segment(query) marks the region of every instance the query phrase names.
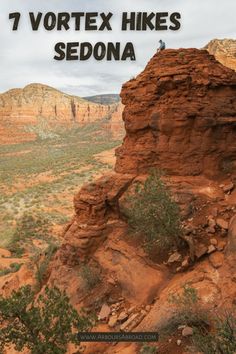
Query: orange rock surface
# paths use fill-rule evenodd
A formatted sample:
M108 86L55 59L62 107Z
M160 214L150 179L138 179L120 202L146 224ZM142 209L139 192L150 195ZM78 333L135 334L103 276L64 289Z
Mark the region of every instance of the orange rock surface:
M116 151L117 159L115 170L120 173L144 173L151 167L158 167L173 175L199 175L203 174L212 177L220 173L224 163L235 159L236 153L235 127L236 123L236 73L220 64L213 56L209 55L207 51L194 49L182 49L178 50L167 50L154 55L143 72L134 79L129 81L123 86L121 94L122 102L125 106L123 119L125 123L126 135L122 146Z
M83 186L74 199L75 216L65 233L64 243L60 251L60 256L62 263L66 264L75 265L79 263L81 259L95 251L102 243L106 238L108 231L107 223L110 217L119 217L119 205L118 200L126 190L132 181L132 176L128 175L111 174L102 177L93 183Z
M205 50L189 49L167 50L155 55L141 74L124 85L121 93L122 101L125 106L123 116L125 124L126 134L123 144L117 151L116 171L82 187L74 199L75 215L65 230L63 243L56 255L52 267L49 283L58 285L67 291L73 304L78 308L85 305L91 307L98 301L102 303L114 298L123 300L115 301L117 306L122 302L122 311L128 309L132 304L140 308L129 317L134 321L126 330L142 331L159 330L173 317L173 306L170 305L169 296L181 292L186 284L196 289L201 300L201 304L206 310L231 307L236 295L235 270L235 220L233 202L234 185L228 192L223 189L235 180L236 172L235 164L236 154L236 73L222 65ZM128 229L123 210L127 193L134 188L137 181L144 181L151 166L167 170L164 179L171 189L183 215L182 223L188 237L188 248L179 248L181 262L170 267L160 259L155 262L150 260L137 242L128 237ZM100 268L101 282L89 291L83 293L83 280L79 279L78 272L84 263ZM111 347L102 346L101 353L120 353L124 350L118 345ZM229 221L229 232L215 222L220 218ZM127 353L139 353L138 348L134 344L127 346ZM160 352L172 354L176 353L176 347ZM93 353L94 347L88 346L84 353ZM197 257L199 247L204 247L204 252ZM213 221L214 225L208 235L209 227ZM230 164L230 169L224 167L226 162Z
M190 49L179 50L167 50L155 55L148 64L145 70L136 79L124 84L121 95L125 107L123 117L125 122L126 136L122 146L117 151L116 173L102 177L96 181L84 186L74 198L75 215L65 232L64 242L58 256L63 264L76 265L85 257L94 253L97 248L103 243L109 233L109 219L120 219L120 206L122 202L122 198L137 175L141 175L147 173L150 167L158 167L167 171L168 175L200 175L205 174L214 178L219 173L222 162L236 157L235 129L236 119L236 74L220 64L204 50Z
M226 39L218 40L220 39L215 39L211 41L210 41L205 48L206 49L207 49L209 53L215 56L218 61L227 67L232 68L230 69L236 70L236 40L230 39Z

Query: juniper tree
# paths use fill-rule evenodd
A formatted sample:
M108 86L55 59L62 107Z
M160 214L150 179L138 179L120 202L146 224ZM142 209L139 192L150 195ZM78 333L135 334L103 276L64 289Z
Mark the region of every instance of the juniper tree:
M160 252L168 252L172 247L177 247L180 241L180 236L182 232L181 227L179 207L173 198L168 188L161 179L161 174L156 170L152 170L150 175L146 180L144 184L138 184L133 194L127 198L127 203L129 207L125 210L130 228L133 233L143 236L144 243L148 251L155 249Z
M77 337L78 331L83 331L88 329L90 325L90 320L82 315L79 315L70 303L68 298L65 292L61 292L58 288L46 288L44 294L40 295L35 300L35 295L30 286L24 286L17 291L13 291L12 295L8 298L0 297L0 337L1 349L8 347L12 344L16 350L21 351L26 348L30 350L32 354L39 354L43 353L52 354L65 354L68 343L80 344Z

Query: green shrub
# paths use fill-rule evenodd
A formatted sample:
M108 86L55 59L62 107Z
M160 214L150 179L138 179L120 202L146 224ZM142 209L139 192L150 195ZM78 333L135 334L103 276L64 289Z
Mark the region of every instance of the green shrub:
M186 309L195 305L198 303L199 299L197 292L197 291L195 288L191 287L187 284L186 283L183 287L183 292L180 294L171 294L169 298L169 302L176 305L182 310L182 309Z
M180 325L186 325L195 328L199 329L200 327L204 332L209 326L210 316L200 304L198 295L196 289L187 285L183 285L183 290L181 294L171 294L168 300L170 304L174 305L174 313L173 315L167 324L159 333L164 336L171 334L177 330Z
M46 288L44 294L35 299L35 295L30 286L21 287L18 291L13 291L10 297L6 298L0 296L0 321L1 325L0 332L0 350L7 349L13 345L15 350L20 351L27 349L33 354L66 354L68 343L73 343L79 345L77 333L80 331L88 330L91 324L88 318L78 314L76 310L71 305L65 292L61 292L58 288Z
M11 263L10 266L10 270L11 268L12 272L16 272L20 270L18 269L20 269L22 264L16 263Z
M48 267L51 260L58 248L58 246L52 243L51 243L44 252L44 253L43 257L40 251L39 251L32 256L31 259L33 265L36 269L36 270L35 276L36 282L35 290L38 291L42 288L47 278Z
M16 263L11 263L9 268L4 269L0 270L0 276L4 276L11 273L14 273L20 270L22 264Z
M132 232L143 236L145 248L149 251L155 248L161 252L163 251L167 252L174 247L177 247L180 241L181 228L179 207L173 200L170 192L161 179L158 171L153 170L143 185L139 184L137 186L134 194L127 198L127 202L129 206L125 211L128 218L128 222Z
M236 317L234 312L230 314L226 312L223 316L218 316L215 321L215 325L211 332L206 332L201 330L201 328L196 330L193 337L193 343L196 349L201 352L205 354L234 354L236 351Z
M156 347L145 344L144 344L141 349L140 352L140 354L155 354L157 353L157 349Z
M26 241L31 241L35 239L48 239L50 236L50 228L51 224L49 220L45 216L38 214L32 215L29 213L24 213L21 218L17 221L16 228L11 241L8 246L8 250L12 252L15 257L21 257L26 249L24 249Z
M3 248L8 248L12 242L12 241L14 234L14 229L10 224L10 228L9 226L4 228L4 226L2 225L0 225L0 247Z
M227 312L223 315L219 315L213 316L213 314L202 307L199 301L197 290L187 285L184 285L182 294L175 294L170 296L169 301L171 304L175 305L176 310L173 316L165 327L161 329L160 336L171 335L177 330L179 325L187 325L193 328L192 345L194 346L190 349L195 353L197 351L206 354L234 354L236 351L236 316L233 310L231 314Z
M83 265L80 270L80 275L83 281L85 290L90 290L94 288L101 280L100 278L99 271L96 269L94 269L88 265Z
M22 257L25 251L24 246L23 248L20 244L20 239L14 232L14 234L11 241L8 246L7 249L11 252L14 257L18 258Z

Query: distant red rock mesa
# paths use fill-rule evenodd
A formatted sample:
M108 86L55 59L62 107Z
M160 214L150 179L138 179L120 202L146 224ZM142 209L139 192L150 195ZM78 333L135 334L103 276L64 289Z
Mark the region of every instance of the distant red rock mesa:
M13 89L0 95L0 144L13 144L22 142L35 140L36 136L35 132L30 132L28 127L38 125L41 118L50 126L58 125L70 128L74 124L85 124L94 122L109 117L109 126L112 130L114 134L116 132L119 138L122 133L123 126L120 109L117 104L105 105L95 103L87 101L79 97L66 94L48 86L40 84L31 84L22 89ZM115 121L116 129L113 129L112 121ZM120 126L116 123L120 121ZM113 119L113 111L115 115Z

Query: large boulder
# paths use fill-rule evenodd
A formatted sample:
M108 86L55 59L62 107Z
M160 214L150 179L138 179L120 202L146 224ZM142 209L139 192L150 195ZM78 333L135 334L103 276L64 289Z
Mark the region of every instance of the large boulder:
M129 187L133 180L134 176L130 175L108 174L100 178L96 181L92 183L84 185L74 199L75 216L67 227L64 234L64 242L59 252L59 256L63 264L77 265L81 259L83 259L95 251L99 247L106 238L108 231L108 220L114 218L119 218L119 200L123 194Z
M122 102L125 106L123 117L125 123L126 135L122 146L116 150L117 160L115 170L120 173L142 173L153 167L164 169L168 174L177 175L206 175L213 178L220 173L225 173L228 168L235 169L236 149L235 137L236 133L236 73L220 64L216 59L205 50L189 49L181 49L179 50L166 50L154 55L143 72L134 79L124 84L121 93Z

